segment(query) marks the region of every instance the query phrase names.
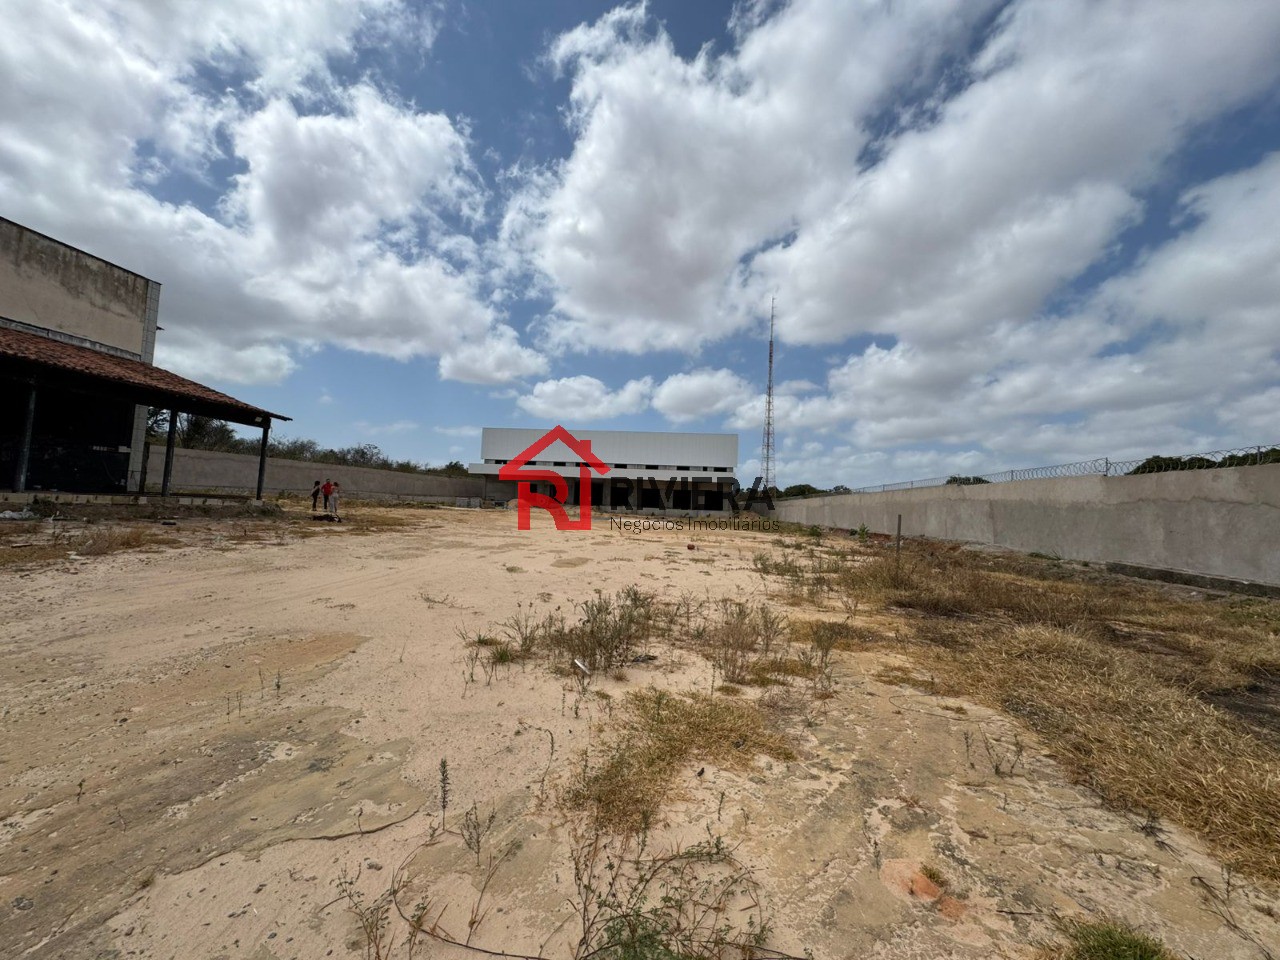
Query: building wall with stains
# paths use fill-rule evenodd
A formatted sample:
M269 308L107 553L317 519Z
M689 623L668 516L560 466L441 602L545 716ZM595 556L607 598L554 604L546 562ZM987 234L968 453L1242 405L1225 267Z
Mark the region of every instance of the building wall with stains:
M0 217L0 318L64 336L81 343L151 362L153 353L160 284L140 275Z

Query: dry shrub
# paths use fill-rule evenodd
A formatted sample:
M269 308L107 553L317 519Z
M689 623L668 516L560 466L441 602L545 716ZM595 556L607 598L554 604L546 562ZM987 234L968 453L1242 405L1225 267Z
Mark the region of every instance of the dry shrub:
M73 545L73 550L79 554L88 556L103 555L120 551L139 548L155 544L163 539L150 531L138 528L107 528L88 532Z
M782 655L787 638L787 620L766 604L723 599L713 606L713 615L696 623L686 636L680 639L697 650L713 663L725 681L731 684L746 684L754 682L761 670Z
M618 726L604 753L593 762L584 756L583 764L566 789L563 799L568 807L588 811L602 829L624 832L641 830L654 821L679 772L693 762L712 763L727 769L746 769L761 754L781 761L795 758L791 741L771 716L749 701L696 694L686 697L651 689L627 693L617 714Z
M851 562L855 561L855 554L851 551L821 546L820 540L809 543L782 543L783 548L790 547L795 552L760 552L753 555L753 569L762 576L773 576L781 578L787 586L786 600L791 603L825 598L837 585L840 577Z
M760 645L753 614L753 609L750 605L737 601L726 600L721 603L722 616L719 622L713 623L706 632L706 654L725 680L732 684L744 684L750 679L751 667L757 657Z
M562 615L554 613L543 620L538 631L538 642L544 643L549 652L580 661L594 672L625 666L654 632L657 615L654 595L634 587L627 587L611 596L598 590L593 598L574 606L580 617L576 623L569 623Z
M841 621L821 620L803 621L795 624L792 630L792 639L803 645L812 645L822 648L849 651L864 649L872 636L865 630L854 625L851 619Z
M615 837L580 830L572 837L575 894L570 900L581 929L573 960L724 960L769 957L779 960L800 960L765 947L772 925L762 905L762 892L751 871L719 837L656 856L647 849L647 835Z

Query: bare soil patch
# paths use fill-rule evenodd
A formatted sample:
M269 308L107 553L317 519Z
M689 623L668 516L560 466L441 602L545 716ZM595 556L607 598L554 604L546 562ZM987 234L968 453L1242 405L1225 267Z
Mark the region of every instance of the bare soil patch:
M1179 956L1253 958L1277 954L1275 756L1268 716L1244 708L1244 696L1271 697L1280 621L1274 606L1161 592L1055 563L911 546L891 569L883 546L802 534L557 532L540 516L526 535L505 511L415 510L352 505L343 524L320 523L288 503L277 517L78 521L82 528L157 530L165 538L94 555L77 550L0 567L6 615L0 622L0 954L38 958L299 958L410 954L465 957L472 947L533 956L1031 956L1148 936Z

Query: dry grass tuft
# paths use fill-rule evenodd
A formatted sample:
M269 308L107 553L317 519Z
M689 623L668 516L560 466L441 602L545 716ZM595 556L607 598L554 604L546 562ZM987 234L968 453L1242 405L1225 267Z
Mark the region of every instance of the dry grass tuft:
M0 543L0 566L23 565L33 563L66 560L73 554L80 556L103 556L123 551L178 544L178 540L140 527L96 526L68 532L56 527L51 534L46 533L39 524L22 524L22 530L6 530L10 535Z
M865 649L872 636L865 630L856 626L850 619L842 621L819 620L803 621L795 624L792 630L793 639L803 644L843 651Z
M759 754L785 761L795 757L790 737L783 733L770 713L745 700L695 694L687 698L651 689L627 693L616 716L618 725L610 743L594 764L586 756L562 797L568 808L587 811L601 829L624 833L643 830L655 820L680 771L695 761L729 769L747 769Z
M1112 920L1089 921L1065 920L1059 923L1066 940L1065 944L1040 951L1039 956L1044 960L1175 960L1175 955L1159 941L1136 931L1125 923Z
M106 528L86 532L83 536L72 541L72 551L87 556L96 556L149 546L162 541L171 542L170 538L161 537L147 530L136 528Z
M927 863L920 866L920 873L940 889L946 889L950 883L949 879L940 869L933 865ZM918 803L910 803L909 801L908 805L918 807Z

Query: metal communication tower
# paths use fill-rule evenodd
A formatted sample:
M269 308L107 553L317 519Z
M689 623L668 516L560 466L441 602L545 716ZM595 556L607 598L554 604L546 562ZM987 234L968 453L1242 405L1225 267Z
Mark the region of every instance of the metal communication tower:
M774 468L774 384L773 372L774 352L774 327L775 321L774 298L771 298L770 325L770 332L768 354L768 370L765 413L761 459L761 482L763 491L768 492L773 490L775 485Z

